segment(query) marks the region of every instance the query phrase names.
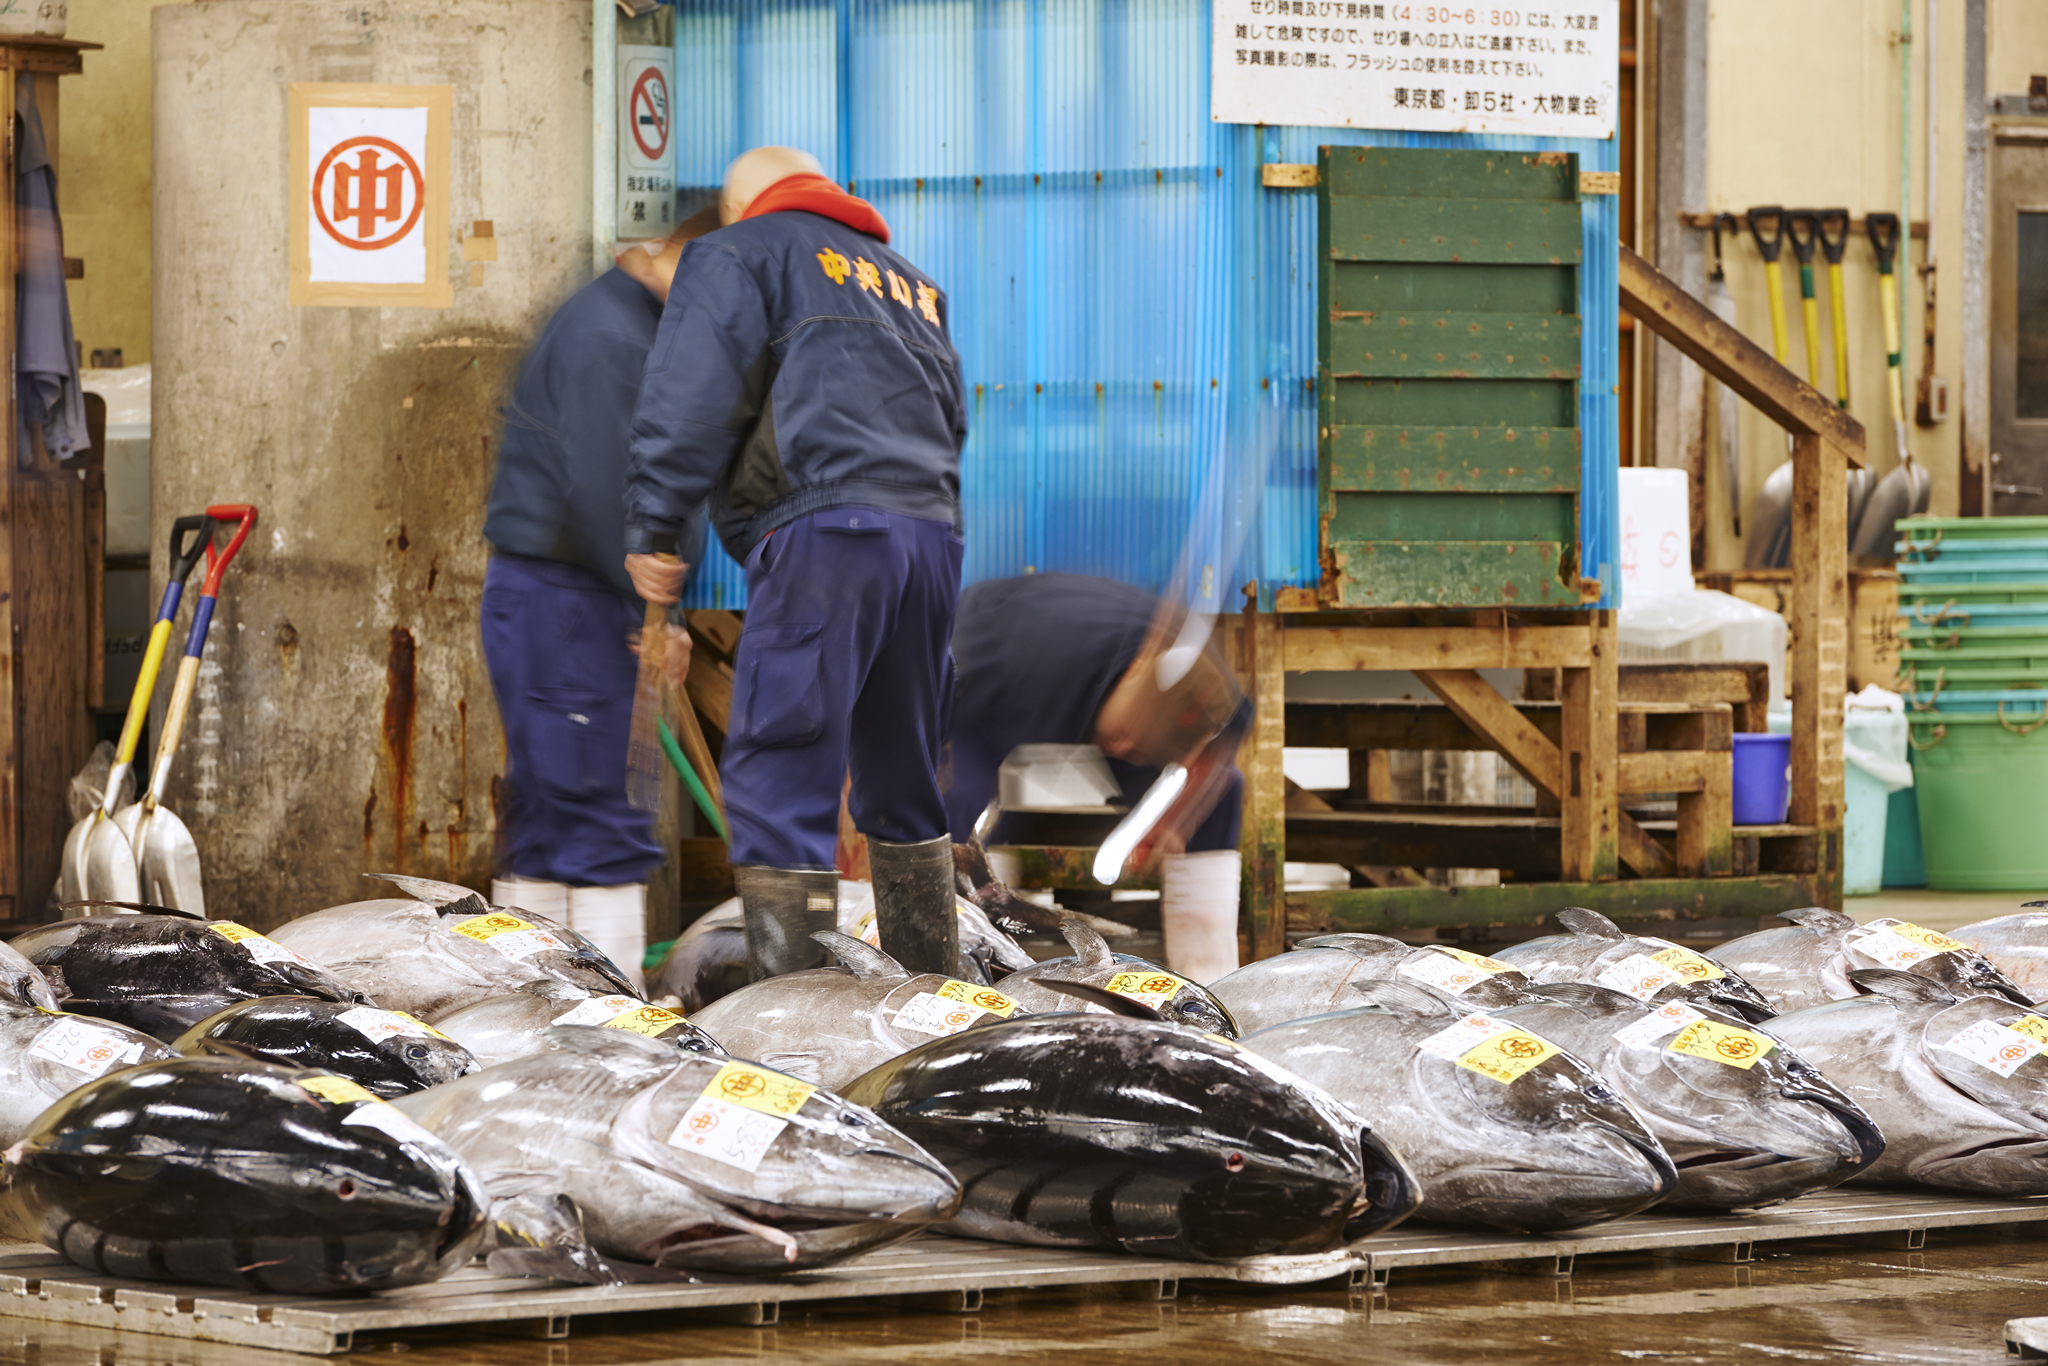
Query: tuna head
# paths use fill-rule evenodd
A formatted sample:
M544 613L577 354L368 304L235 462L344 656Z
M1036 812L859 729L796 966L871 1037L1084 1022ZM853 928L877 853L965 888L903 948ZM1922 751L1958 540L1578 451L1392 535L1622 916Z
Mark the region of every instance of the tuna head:
M1870 1114L1886 1137L1884 1152L1856 1181L1876 1184L1929 1186L1978 1194L2014 1197L2048 1194L2048 1125L2036 1117L2043 1109L2040 1088L2048 1084L2048 1063L2036 1062L2038 1043L2026 1030L2048 1030L2000 996L1958 998L1943 985L1922 976L1890 970L1858 969L1852 983L1875 994L1825 1003L1772 1020L1771 1032L1821 1070Z
M1456 998L1418 983L1364 982L1354 988L1370 1005L1259 1031L1245 1044L1326 1090L1361 1115L1409 1162L1422 1187L1421 1220L1534 1233L1577 1227L1636 1212L1669 1194L1678 1180L1670 1158L1621 1095L1592 1068L1541 1035L1468 1008Z
M47 1111L29 1135L6 1155L8 1193L39 1238L98 1274L296 1294L384 1288L433 1280L468 1263L484 1234L482 1193L473 1176L446 1146L353 1083L331 1074L216 1058L183 1058L119 1071L72 1093Z
M566 1025L550 1031L549 1049L406 1100L405 1109L443 1137L480 1172L495 1202L531 1211L564 1195L574 1202L594 1250L611 1257L696 1270L754 1272L817 1267L901 1239L955 1213L960 1188L935 1160L872 1113L817 1087L754 1063L678 1051L668 1044L623 1031Z
M1773 1012L1769 999L1739 973L1722 963L1660 938L1628 935L1607 916L1576 906L1555 914L1567 934L1541 938L1499 951L1497 958L1525 972L1532 981L1544 985L1586 981L1660 1004L1676 1001L1722 1010L1752 1021L1766 1020Z
M2048 910L2036 909L2044 903L2029 903L2020 913L1986 920L1952 931L1949 936L1978 951L2021 990L2038 1001L2048 997Z
M408 1014L362 1005L326 1002L300 997L273 997L235 1004L197 1023L176 1041L177 1050L189 1056L224 1054L287 1066L321 1068L351 1079L376 1096L389 1099L453 1080L479 1069L479 1061L459 1042Z
M1102 988L1152 1008L1167 1021L1236 1039L1242 1031L1226 1005L1212 991L1151 961L1112 951L1100 932L1080 917L1069 915L1061 918L1060 931L1075 952L1074 956L1042 961L1003 978L1002 990L1018 1000L1031 1014L1077 1009L1074 1003L1043 984L1053 981L1077 982Z
M1499 1018L1525 1026L1593 1065L1641 1113L1678 1168L1678 1186L1664 1202L1667 1206L1725 1210L1774 1204L1845 1181L1879 1157L1884 1142L1873 1121L1854 1101L1768 1032L1728 1013L1679 1001L1654 1006L1617 991L1582 983L1538 988L1542 1001L1500 1012Z
M1897 919L1883 918L1864 925L1839 912L1812 907L1781 913L1795 927L1761 931L1725 943L1711 952L1712 959L1754 981L1782 1013L1859 995L1851 976L1857 969L1878 968L1906 971L1943 984L1958 994L1995 993L2026 1007L2032 1000L2000 972L1992 962L1960 940Z
M1417 1192L1406 1168L1354 1114L1314 1087L1229 1041L1184 1026L1114 1015L1068 1013L1015 1020L937 1040L881 1065L848 1088L848 1098L870 1106L945 1163L968 1192L953 1229L966 1235L1029 1244L1110 1249L1154 1256L1220 1260L1256 1255L1319 1252L1397 1221L1414 1207ZM1129 1002L1117 1009L1140 1015L1148 1008Z
M40 969L15 948L0 943L0 1002L49 1011L57 1011L59 1002L48 981Z
M693 1017L694 1023L736 1056L749 1057L828 1089L837 1089L886 1060L935 1037L982 1026L1027 1011L1006 991L936 974L912 974L879 948L833 931L818 931L812 936L842 961L844 968L807 970L764 979L708 1005Z

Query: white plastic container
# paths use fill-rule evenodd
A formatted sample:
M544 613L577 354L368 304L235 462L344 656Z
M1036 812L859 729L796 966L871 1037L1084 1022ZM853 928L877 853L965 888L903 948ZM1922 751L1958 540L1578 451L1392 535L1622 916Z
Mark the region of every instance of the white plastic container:
M1091 745L1031 744L1016 747L999 768L999 802L1004 811L1099 807L1122 791L1101 752Z

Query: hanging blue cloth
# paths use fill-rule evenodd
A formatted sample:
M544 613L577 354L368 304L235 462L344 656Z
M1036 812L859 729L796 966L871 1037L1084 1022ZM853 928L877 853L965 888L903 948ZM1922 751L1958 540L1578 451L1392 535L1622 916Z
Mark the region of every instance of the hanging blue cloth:
M50 158L35 98L34 75L22 72L17 82L15 113L20 122L15 200L21 235L20 272L17 282L18 329L16 389L20 416L20 451L29 449L29 430L40 426L50 459L63 462L89 443L63 265L63 236L57 203L55 170Z

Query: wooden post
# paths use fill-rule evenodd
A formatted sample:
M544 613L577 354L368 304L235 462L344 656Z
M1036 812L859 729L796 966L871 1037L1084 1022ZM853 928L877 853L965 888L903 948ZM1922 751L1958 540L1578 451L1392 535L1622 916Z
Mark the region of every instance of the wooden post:
M1284 882L1286 792L1282 758L1285 739L1285 678L1280 621L1276 614L1257 612L1255 598L1248 598L1238 633L1238 670L1254 708L1253 720L1240 745L1238 764L1243 775L1243 814L1240 846L1243 858L1242 920L1250 960L1273 956L1286 950Z
M1561 668L1561 787L1562 880L1569 882L1607 881L1617 877L1618 664L1613 611L1590 612L1587 629L1592 635L1589 666Z
M1817 827L1815 881L1827 894L1827 905L1838 909L1842 903L1842 830L1845 804L1842 742L1844 701L1849 643L1845 509L1846 458L1838 445L1813 434L1795 437L1790 596L1792 726L1790 823Z

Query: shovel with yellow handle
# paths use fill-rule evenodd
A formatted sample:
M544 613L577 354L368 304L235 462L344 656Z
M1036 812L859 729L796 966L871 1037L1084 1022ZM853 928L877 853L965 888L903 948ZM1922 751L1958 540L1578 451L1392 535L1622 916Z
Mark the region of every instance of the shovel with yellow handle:
M208 568L190 623L185 651L174 683L148 791L141 801L118 810L113 821L127 839L135 857L142 901L205 916L203 884L197 844L182 820L162 801L194 689L224 570L242 546L258 517L254 505L209 506L206 514L220 523L238 523L224 551L216 554L210 538L205 548Z
M210 516L187 516L173 522L167 581L157 617L152 629L100 806L71 829L65 842L60 869L60 897L66 903L88 900L141 900L133 850L111 819L121 786L130 769L165 650L180 603L185 582L211 538L215 523Z

